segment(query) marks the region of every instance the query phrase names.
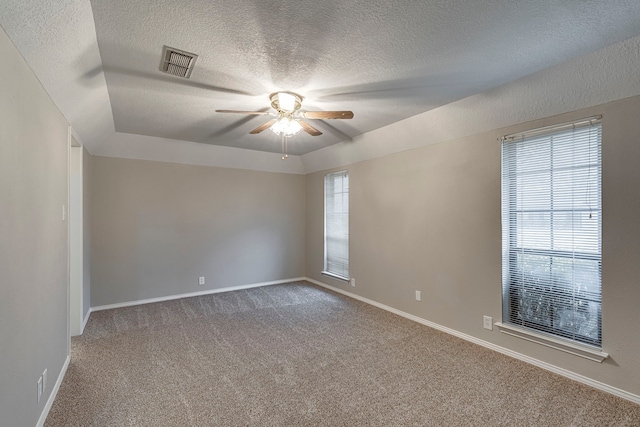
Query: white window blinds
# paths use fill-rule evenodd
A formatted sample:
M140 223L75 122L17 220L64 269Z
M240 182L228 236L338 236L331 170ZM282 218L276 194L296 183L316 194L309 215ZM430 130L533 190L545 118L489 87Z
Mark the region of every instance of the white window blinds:
M340 277L340 278L349 279L349 180L347 171L325 174L325 226L324 237L325 259L324 269L326 273Z
M601 125L598 117L575 123L548 128L503 138L502 151L503 321L573 341L601 347Z

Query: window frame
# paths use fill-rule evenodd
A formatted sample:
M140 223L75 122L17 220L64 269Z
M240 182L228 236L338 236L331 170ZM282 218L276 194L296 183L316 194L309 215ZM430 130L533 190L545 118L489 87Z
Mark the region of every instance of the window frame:
M501 176L502 192L501 208L502 212L502 252L502 288L503 322L496 324L502 332L540 343L601 362L608 355L602 352L602 176L602 138L601 115L574 122L561 124L533 130L519 134L509 135L501 138L502 156L502 172ZM509 182L515 178L507 175L505 169L512 173L514 164L507 164L517 160L516 153L507 158L505 152L505 144L524 143L524 136L550 138L549 147L553 151L553 136L563 135L569 130L584 126L597 129L599 137L595 138L597 145L594 149L598 156L596 160L597 181L598 219L597 231L598 247L597 253L583 252L572 250L554 249L552 244L550 248L530 248L518 245L518 232L523 228L518 222L518 209L513 208L519 201L518 191L523 189ZM597 303L597 339L575 333L569 334L564 328L554 326L553 307L548 321L551 326L523 319L514 322L519 310L514 311L514 298L525 299L520 295L515 297L514 293L528 290L526 286L518 285L516 280L518 263L516 257L523 255L535 255L549 258L548 264L538 264L553 266L554 260L561 259L582 260L590 262L597 262L598 286L600 298L591 302ZM553 202L547 212L550 224L549 241L552 242L555 237L553 229L555 211L562 214L562 210L554 211ZM552 162L549 168L549 187L551 202L553 201L554 176L556 172ZM565 297L549 298L545 296L546 300L561 306ZM553 292L560 291L561 296L562 286L553 287ZM577 241L573 233L571 242ZM577 231L572 222L572 232ZM572 208L569 212L573 214L577 211ZM571 188L574 189L576 184L572 182ZM522 214L530 213L522 209ZM541 214L545 214L544 209L540 209ZM529 166L534 164L533 160ZM572 171L578 170L574 167Z
M350 197L349 192L349 174L348 170L339 170L341 171L330 172L324 175L323 185L324 187L324 199L323 197L324 211L323 217L324 225L323 234L324 258L322 274L341 281L349 282L349 225L350 227L349 201ZM346 232L345 236L346 242L346 249L342 248L346 253L346 257L344 263L346 267L340 271L332 268L330 248L335 245L331 245L327 242L337 233L328 231L328 205L329 180L342 175L343 183L346 179L346 191L344 191L344 185L340 194L346 193L346 212L344 212L345 203L343 199L342 204L343 211L339 213L346 214ZM333 195L337 194L334 190Z

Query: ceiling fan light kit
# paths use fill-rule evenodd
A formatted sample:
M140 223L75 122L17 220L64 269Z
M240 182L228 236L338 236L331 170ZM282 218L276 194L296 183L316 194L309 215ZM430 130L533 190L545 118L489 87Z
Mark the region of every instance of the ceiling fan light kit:
M303 129L299 122L294 118L294 114L301 108L302 101L302 97L297 94L289 92L277 92L270 95L271 104L278 114L277 121L269 127L274 133L288 137L292 136L298 133Z
M278 119L269 129L278 135L284 135L288 137L293 136L298 133L303 129L299 122L292 118L285 115Z

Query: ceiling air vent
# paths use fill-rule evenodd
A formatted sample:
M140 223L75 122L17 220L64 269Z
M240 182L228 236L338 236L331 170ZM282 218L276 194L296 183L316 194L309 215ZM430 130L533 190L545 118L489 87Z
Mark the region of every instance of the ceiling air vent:
M181 77L189 78L193 69L193 67L197 58L197 55L169 47L165 46L163 50L163 54L161 66L161 71Z

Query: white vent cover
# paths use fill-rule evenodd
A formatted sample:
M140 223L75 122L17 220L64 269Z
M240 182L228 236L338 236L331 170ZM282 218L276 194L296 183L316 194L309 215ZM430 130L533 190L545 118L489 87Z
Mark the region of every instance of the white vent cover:
M161 67L161 71L181 77L188 78L190 77L194 65L197 58L197 55L166 46L164 46Z

